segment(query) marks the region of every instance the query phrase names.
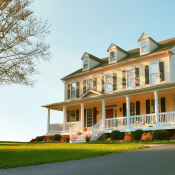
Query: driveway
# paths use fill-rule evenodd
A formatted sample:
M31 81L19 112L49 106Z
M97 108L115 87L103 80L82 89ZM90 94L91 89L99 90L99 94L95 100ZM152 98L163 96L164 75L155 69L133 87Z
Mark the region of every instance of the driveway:
M77 160L64 162L55 163L32 166L7 169L0 170L0 175L91 175L89 174L96 175L166 175L175 175L175 144L170 144L168 145L156 145L152 147L144 149L127 152L115 154L93 158L89 158L81 160Z

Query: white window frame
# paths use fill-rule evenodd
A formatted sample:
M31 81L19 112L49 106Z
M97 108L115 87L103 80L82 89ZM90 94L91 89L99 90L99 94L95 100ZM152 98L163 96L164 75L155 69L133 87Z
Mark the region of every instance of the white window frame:
M113 72L108 72L104 74L104 79L105 87L105 91L106 93L113 92ZM106 75L109 75L110 73L112 82L110 83L112 86L112 90L110 91L106 91L106 83L107 85L106 80ZM109 84L109 83L108 82L108 84Z
M117 50L113 50L109 51L109 60L108 58L109 64L117 62ZM113 52L114 52L114 60L111 61L110 57L110 53Z
M132 88L136 87L135 86L135 68L133 67L131 67L125 70L126 72L125 79L126 77L126 87L127 89ZM128 83L127 78L128 71L131 71L129 70L133 70L134 74L134 86L132 86L128 87Z
M84 58L82 61L83 72L84 71L89 70L89 58ZM87 63L87 68L85 70L84 65L84 61L87 60L88 64Z
M148 45L147 41L143 41L141 42L142 54L143 53L148 52ZM142 44L145 43L146 43L146 46L143 46ZM147 48L147 50L145 51L142 50L145 48Z
M94 116L93 108L86 108L86 126L83 126L89 128L91 127L91 126L89 127L87 125L87 117L88 119L87 115L87 111L88 109L92 109L92 126L95 125L93 124Z
M130 102L130 116L136 116L136 101L132 102L134 101ZM131 115L131 103L135 104L134 105L134 109L135 115Z
M151 110L152 112L151 106L152 108L152 100L154 100L154 109L155 107L155 99L153 98L151 99L150 99L150 114L156 114L154 113L156 112L152 113ZM162 97L158 98L158 102L159 110L159 114L161 112L161 108L160 99ZM155 111L155 109L153 110Z
M86 80L86 91L90 89L87 88L88 87L87 84L88 84L87 81L90 80L92 81L91 88L89 88L93 90L93 78L87 78Z
M160 68L159 65L159 61L155 61L153 62L149 62L149 84L159 84L160 82L160 70L159 72ZM150 66L153 64L158 64L158 82L151 83L151 79Z
M76 97L76 89L77 91L76 86L76 82L73 82L71 83L70 84L70 99L75 99ZM74 84L75 83L75 97L72 97L72 92L71 88L72 84Z
M142 55L146 54L150 52L150 44L149 39L144 39L146 40L140 41L140 54ZM145 42L146 42L147 46L147 51L143 52L142 51L142 43Z

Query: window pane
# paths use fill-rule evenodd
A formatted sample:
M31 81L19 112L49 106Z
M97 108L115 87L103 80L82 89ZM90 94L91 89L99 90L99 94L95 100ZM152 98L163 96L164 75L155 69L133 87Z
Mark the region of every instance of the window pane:
M134 74L134 69L130 69L132 70L128 70L127 73L127 87L134 87L134 78L135 72Z
M113 81L112 74L106 74L105 77L105 90L106 92L113 91Z
M77 97L76 96L76 91L71 91L71 98Z
M88 59L86 59L83 61L84 69L86 69L88 68Z
M155 64L151 64L150 67L150 83L154 83L159 82L159 63L153 63Z
M87 90L92 89L93 89L92 86L92 79L87 79L86 83L87 81Z
M145 41L141 43L142 48L143 47L147 46L147 45L146 41Z
M130 116L135 116L135 102L131 102L130 105Z
M114 61L115 59L115 52L110 52L110 61Z
M75 122L75 111L71 111L70 122Z
M147 45L146 47L142 47L142 52L147 52Z
M150 67L150 73L155 73L159 72L159 64L157 63L153 63L155 64L151 64Z
M76 83L72 83L74 84L71 84L71 91L77 90L76 89Z
M92 125L92 118L93 120L92 115L92 108L88 108L90 109L87 109L87 127L91 127Z

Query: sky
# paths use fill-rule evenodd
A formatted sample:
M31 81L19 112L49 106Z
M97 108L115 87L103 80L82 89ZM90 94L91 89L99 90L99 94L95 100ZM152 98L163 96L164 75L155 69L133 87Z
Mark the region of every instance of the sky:
M46 37L45 42L51 45L50 51L52 52L53 56L51 62L43 61L37 66L41 73L42 74L31 77L37 81L33 87L18 85L10 85L0 86L0 141L29 141L37 136L45 135L47 130L47 109L40 106L42 105L64 101L64 83L59 79L81 68L82 64L81 59L82 55L87 52L99 58L104 58L108 56L107 50L111 43L113 43L127 51L140 47L139 46L138 40L142 33L144 32L158 42L175 37L175 25L174 21L175 13L174 9L175 5L175 1L171 0L146 0L73 0L35 0L31 8L35 11L35 16L42 19L44 22L46 19L51 26L51 33ZM62 123L63 113L59 111L51 111L51 123Z

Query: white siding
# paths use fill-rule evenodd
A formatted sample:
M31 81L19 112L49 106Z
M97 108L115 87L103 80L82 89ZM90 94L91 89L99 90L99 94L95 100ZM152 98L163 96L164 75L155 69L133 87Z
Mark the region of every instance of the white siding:
M172 55L170 58L170 81L175 81L175 55Z

